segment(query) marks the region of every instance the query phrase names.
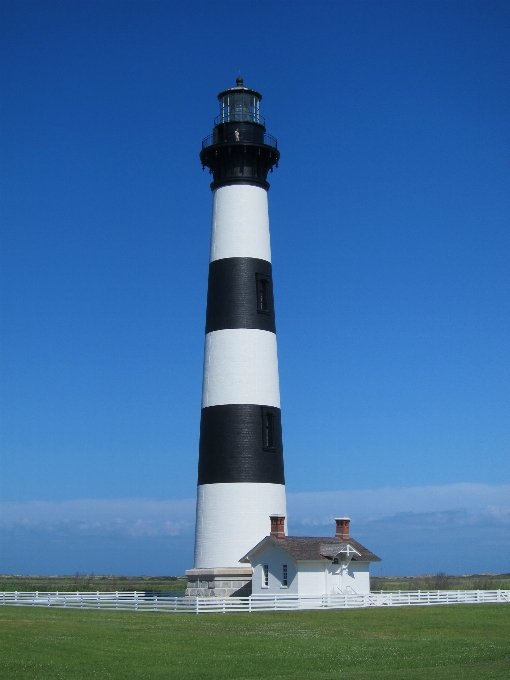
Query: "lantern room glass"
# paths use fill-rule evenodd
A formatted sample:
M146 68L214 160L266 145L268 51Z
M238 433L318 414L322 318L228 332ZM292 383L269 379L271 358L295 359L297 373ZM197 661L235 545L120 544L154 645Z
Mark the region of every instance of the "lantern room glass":
M252 94L240 92L226 93L220 100L220 120L222 123L233 122L251 122L260 123L260 100Z

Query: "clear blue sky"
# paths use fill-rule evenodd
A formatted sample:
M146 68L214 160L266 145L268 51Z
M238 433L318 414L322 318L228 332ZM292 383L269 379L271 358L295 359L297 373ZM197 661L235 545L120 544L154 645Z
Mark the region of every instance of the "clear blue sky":
M127 523L124 504L140 498L181 508L167 542L159 528L148 555L167 550L163 562L136 563L128 538L125 559L110 566L115 571L183 571L192 562L192 500L195 495L211 203L208 175L201 170L198 153L217 113L216 95L242 74L247 85L263 92L262 112L282 151L269 193L287 485L291 495L339 493L323 513L294 501L295 533L330 532L328 513L345 512L360 522L355 536L381 552L374 523L393 516L393 544L405 513L413 514L417 536L433 512L469 513L457 536L466 550L465 561L448 569L471 571L468 522L479 521L495 552L481 570L504 570L495 554L510 556L509 539L498 538L510 515L500 485L510 484L510 325L508 305L510 285L510 4L506 2L290 2L71 2L1 2L1 155L2 287L1 496L7 518L0 571L107 571L106 561L87 559L91 548L71 550L81 515L68 510L75 501L122 502L111 515ZM364 514L356 491L431 487L448 490L460 484L485 485L487 499L473 510L470 490L452 504L415 507L412 501L381 513ZM40 538L64 529L70 536L60 553ZM40 547L30 553L22 525ZM419 561L406 571L440 570ZM498 511L483 525L489 507Z

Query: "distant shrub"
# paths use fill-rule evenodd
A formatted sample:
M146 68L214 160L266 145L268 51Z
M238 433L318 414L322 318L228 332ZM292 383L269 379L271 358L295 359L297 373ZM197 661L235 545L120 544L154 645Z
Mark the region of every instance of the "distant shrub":
M444 572L438 572L435 576L431 578L431 590L449 590L452 586L452 578Z

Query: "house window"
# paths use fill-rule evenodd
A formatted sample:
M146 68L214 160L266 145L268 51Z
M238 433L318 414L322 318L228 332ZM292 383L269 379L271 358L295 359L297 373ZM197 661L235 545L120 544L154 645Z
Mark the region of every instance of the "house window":
M269 276L262 274L256 274L257 294L257 313L268 314L270 313L269 307L270 293L270 280Z
M267 588L269 585L269 572L268 565L263 565L263 580L262 578L263 583L262 585Z
M288 585L288 566L287 564L283 564L282 584L282 586L287 587Z
M334 558L332 563L335 565L339 564L339 559L336 557Z

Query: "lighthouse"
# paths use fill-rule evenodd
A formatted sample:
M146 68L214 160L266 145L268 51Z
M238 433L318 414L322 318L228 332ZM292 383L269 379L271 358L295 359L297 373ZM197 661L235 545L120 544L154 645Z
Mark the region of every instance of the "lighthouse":
M267 535L269 516L286 516L281 416L268 209L268 173L277 165L280 156L275 138L266 133L265 121L260 112L261 94L245 86L240 76L233 87L218 94L220 111L211 134L203 140L200 161L211 172L213 204L205 336L204 364L199 454L194 568L186 572L188 579L188 595L238 595L251 593L251 569L239 561L255 544Z

